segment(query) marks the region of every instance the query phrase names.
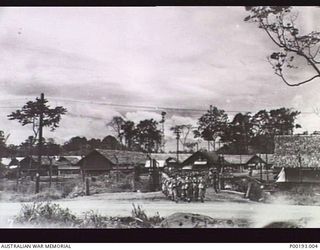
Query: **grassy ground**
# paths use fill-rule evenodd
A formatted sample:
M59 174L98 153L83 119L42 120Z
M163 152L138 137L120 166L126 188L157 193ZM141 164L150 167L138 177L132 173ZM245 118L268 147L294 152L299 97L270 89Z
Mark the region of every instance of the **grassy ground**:
M56 182L52 182L51 187L48 182L40 182L40 192L37 194L35 194L35 182L29 179L21 179L17 185L17 180L2 179L0 186L0 197L1 201L17 201L21 202L40 201L55 200L67 197L71 193L75 186L79 185L81 182L77 179L72 179L65 181Z
M74 198L79 196L83 196L86 194L85 189L85 185L80 175L76 178L65 178L59 177L52 182L50 188L48 178L42 177L40 185L40 193L35 194L35 182L29 178L20 179L18 185L16 180L11 180L3 177L0 182L0 201L16 201L21 202L44 201L55 200L65 198ZM138 190L147 191L148 187L148 179L141 179L137 181L133 181L133 175L120 175L118 180L112 176L98 176L89 178L90 188L90 195L102 193L130 192Z
M320 194L315 192L313 193L299 193L289 192L281 191L283 192L278 192L267 196L264 202L268 203L277 204L300 205L313 206L320 206Z

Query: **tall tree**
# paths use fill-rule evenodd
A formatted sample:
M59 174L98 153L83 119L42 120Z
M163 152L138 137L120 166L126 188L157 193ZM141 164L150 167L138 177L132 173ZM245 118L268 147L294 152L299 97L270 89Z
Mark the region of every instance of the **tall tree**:
M60 154L61 152L61 148L59 144L57 144L53 138L49 138L45 140L44 141L44 155L49 156L55 156Z
M41 160L43 148L42 149L43 143L43 127L48 127L52 131L59 127L59 123L62 117L67 111L64 107L58 106L54 108L50 108L48 104L48 100L44 98L44 94L42 93L40 98L36 98L36 101L28 101L22 108L15 111L8 115L9 120L16 120L24 126L30 124L32 124L34 135L36 139L39 133L38 144L38 163L36 177L36 185L35 192L38 193L40 186L40 174Z
M115 132L118 139L121 144L122 144L123 134L122 127L125 123L125 120L120 116L114 116L110 122L106 124L107 127L111 127L114 131Z
M278 108L280 109L269 110L271 111L262 110L258 112L253 116L252 120L254 136L252 141L252 145L260 152L273 153L274 145L274 136L279 135L289 135L293 134L295 128L301 128L301 125L296 123L297 116L301 113L300 112L286 108Z
M170 128L170 130L174 132L175 131L179 130L180 132L180 141L183 147L183 150L185 150L187 146L188 141L190 134L192 131L193 126L190 124L183 124L179 125L176 125ZM190 148L192 144L189 145L189 149Z
M63 150L67 152L74 151L76 151L81 154L85 154L88 150L88 142L86 137L82 137L76 136L77 137L72 137L69 141L65 142L63 146Z
M195 148L196 148L198 143L196 142L186 142L184 146L184 152L189 152L191 153L195 152Z
M161 142L161 131L157 129L158 122L152 119L147 119L139 122L136 127L136 134L137 140L139 144L145 151L150 152L158 152Z
M7 155L10 157L15 157L19 155L19 148L18 146L13 144L9 144L7 147Z
M34 144L35 141L34 136L29 136L28 138L19 145L19 151L21 155L25 156L32 155L36 154L36 148Z
M102 148L102 144L100 139L93 138L89 140L88 139L87 143L91 148L92 149L98 148Z
M272 126L274 135L289 135L293 134L294 129L298 128L302 128L300 124L296 124L295 121L297 117L301 112L292 110L287 108L278 108L280 109L270 110L270 118L271 118L270 122L270 126Z
M0 130L0 157L4 157L6 154L6 141L4 131Z
M121 135L124 139L125 140L125 144L129 150L132 150L135 143L137 132L135 124L133 121L125 121L123 125L121 127Z
M250 144L253 136L253 130L252 117L250 113L244 113L246 114L239 113L234 116L234 117L232 121L228 124L228 127L226 131L222 137L222 141L225 142L233 144L233 147L237 149L237 154L242 153L240 154L248 153Z
M268 59L274 70L275 74L279 76L288 86L298 86L312 81L320 77L320 31L313 31L307 34L300 34L300 31L297 27L296 21L297 21L298 14L293 12L292 7L286 6L259 6L257 7L246 7L246 10L250 12L250 15L245 18L244 21L257 23L259 28L265 31L266 34L273 43L277 46L279 50L272 53L268 58ZM288 79L287 75L299 68L311 69L312 73L309 77L304 78L295 83L291 83Z
M110 149L117 150L121 149L121 146L119 142L114 136L109 135L105 137L104 137L102 141L101 140L101 144L102 148L106 149Z
M33 144L35 143L39 132L39 120L41 115L43 115L43 124L42 122L43 127L48 127L52 132L59 127L59 123L61 119L62 115L66 114L67 111L68 110L61 106L56 106L55 108L51 108L48 104L48 100L44 98L43 102L40 98L36 98L36 101L29 101L20 109L15 111L8 115L9 120L17 120L23 126L28 125L32 125L32 129L34 134L34 139Z
M228 116L225 112L224 110L221 110L216 107L210 106L210 109L198 119L198 128L194 132L195 139L199 137L203 139L208 142L213 141L218 137L216 136L223 136L227 128L228 122Z

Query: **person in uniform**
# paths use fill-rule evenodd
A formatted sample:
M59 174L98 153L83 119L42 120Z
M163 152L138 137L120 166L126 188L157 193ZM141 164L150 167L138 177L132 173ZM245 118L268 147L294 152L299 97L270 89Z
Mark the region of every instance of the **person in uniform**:
M187 196L187 201L190 202L191 202L193 194L192 184L192 180L190 176L189 177L188 176L186 180L187 188L186 186Z
M171 177L168 181L167 189L168 191L167 190L168 194L167 197L170 199L172 199L172 190L173 180Z
M218 172L217 171L213 171L213 186L216 193L218 193L218 181L219 183Z
M184 201L187 201L188 197L187 188L188 190L188 177L186 176L183 181L182 188L182 197Z
M166 184L167 180L164 178L163 177L162 182L161 189L163 194L166 196L167 196L166 189Z
M173 201L177 201L177 187L176 183L177 185L177 180L174 178L173 177L172 183L171 190L172 188L171 195L171 200Z
M250 166L249 169L249 176L252 176L253 170Z
M213 169L211 168L209 169L208 178L208 182L209 186L213 186Z
M204 203L206 188L206 184L203 178L201 176L200 178L198 187L199 191L199 197L202 203L203 201Z
M177 201L182 198L182 186L183 184L182 179L179 175L177 178L176 188L177 194Z
M198 199L198 195L199 191L198 186L198 177L194 177L192 182L193 200L197 201Z

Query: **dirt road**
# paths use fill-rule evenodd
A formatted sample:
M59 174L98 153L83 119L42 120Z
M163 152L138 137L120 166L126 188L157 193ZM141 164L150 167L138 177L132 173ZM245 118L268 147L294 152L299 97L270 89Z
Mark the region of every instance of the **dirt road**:
M70 199L66 199L54 201L63 207L68 208L74 213L81 216L85 211L93 210L103 215L112 216L131 216L132 204L141 205L148 215L155 215L158 211L161 216L167 216L177 212L186 212L207 215L213 218L221 218L228 219L239 218L248 219L251 223L251 227L261 227L275 221L281 221L296 220L306 218L308 222L307 227L320 227L320 208L316 206L307 206L268 204L249 202L240 202L236 199L213 201L208 201L204 203L195 202L189 203L175 203L165 199L161 193L148 193L144 194L134 193L108 193ZM0 202L0 227L11 227L10 218L18 214L21 207L21 203L15 202Z

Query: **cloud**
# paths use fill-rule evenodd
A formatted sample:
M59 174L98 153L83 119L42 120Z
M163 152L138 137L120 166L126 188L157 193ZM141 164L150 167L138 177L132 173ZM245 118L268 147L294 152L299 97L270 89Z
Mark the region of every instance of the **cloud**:
M26 100L33 99L42 92L55 105L62 105L68 107L69 113L62 121L60 128L54 133L48 134L62 141L76 134L91 137L99 137L112 132L105 128L105 123L115 115L122 115L137 122L143 119L161 119L159 110L146 111L136 108L116 107L94 104L100 102L134 106L139 105L161 107L186 108L206 110L211 104L228 111L256 111L260 109L287 106L310 110L315 106L320 106L316 95L319 91L320 85L314 84L297 88L289 88L283 84L266 61L266 57L276 48L263 32L253 24L244 23L243 19L247 13L243 7L159 7L155 8L2 8L0 15L1 26L0 33L0 86L2 90L0 94L0 106L20 107ZM28 136L30 131L11 121L7 121L6 114L14 109L0 108L1 129L11 132L10 142L18 143ZM166 131L171 125L181 122L195 123L201 112L181 111L169 110ZM303 18L302 22L310 29L315 27L319 18L319 9L300 9L302 17L307 13L311 18ZM313 121L307 118L305 123Z

